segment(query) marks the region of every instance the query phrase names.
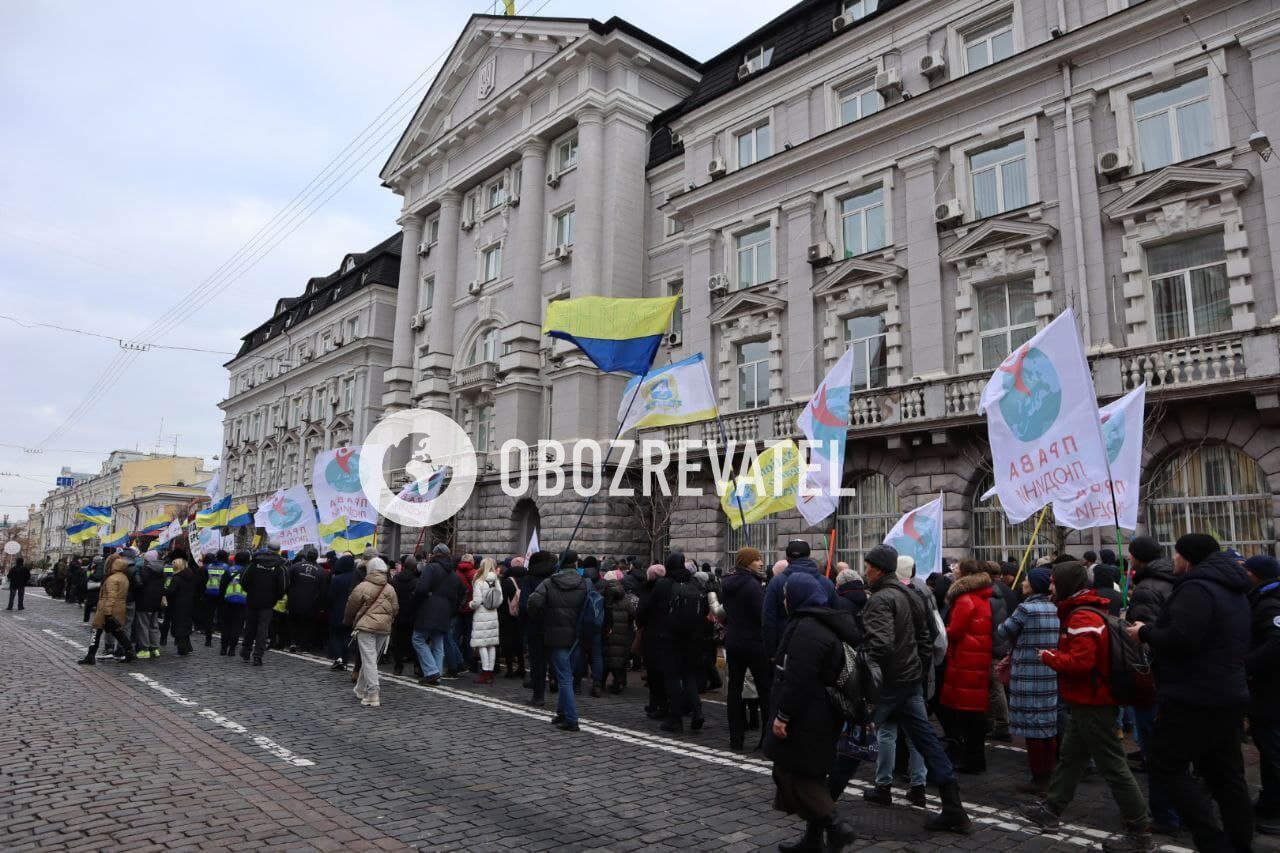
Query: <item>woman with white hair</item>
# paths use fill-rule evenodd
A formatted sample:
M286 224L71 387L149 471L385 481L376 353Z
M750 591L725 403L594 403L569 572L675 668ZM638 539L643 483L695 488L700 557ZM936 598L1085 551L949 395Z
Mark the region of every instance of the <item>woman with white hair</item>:
M399 611L398 596L388 582L388 566L379 556L367 560L365 580L356 586L348 599L343 622L352 628L360 654L361 666L353 691L365 706L378 707L380 703L378 661L388 645L394 620Z

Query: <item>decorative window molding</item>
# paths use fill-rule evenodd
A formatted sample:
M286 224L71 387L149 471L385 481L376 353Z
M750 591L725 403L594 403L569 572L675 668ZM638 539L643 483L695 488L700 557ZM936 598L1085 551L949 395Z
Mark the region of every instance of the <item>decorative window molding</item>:
M904 383L902 324L898 286L906 272L904 268L888 262L863 258L853 258L827 266L825 276L816 283L813 297L823 305L822 349L824 363L823 373L830 370L845 351L845 323L851 317L881 311L885 319L887 386L894 387Z
M836 249L835 258L842 259L855 256L846 254L844 227L844 201L880 189L883 227L883 241L878 245L866 244L860 254L882 251L893 246L893 201L894 169L890 167L879 172L850 179L847 183L824 192L822 202L826 221L825 237ZM887 260L893 260L891 253Z
M1219 69L1226 67L1225 50L1219 49L1214 51L1146 73L1124 84L1112 87L1108 93L1111 110L1115 117L1118 146L1131 154L1138 170L1151 171L1142 165L1133 105L1135 99L1172 87L1199 76L1207 77L1209 92L1209 107L1212 142L1209 152L1202 152L1199 156L1215 151L1220 151L1231 147L1225 90L1225 81Z
M955 266L958 274L956 301L957 373L975 372L981 369L977 290L984 286L1023 279L1031 279L1037 328L1042 328L1055 317L1047 244L1056 237L1056 229L1048 224L1011 220L994 219L986 221L940 254L942 260Z
M740 292L729 297L710 317L711 328L718 341L716 351L716 376L717 394L722 410L737 411L737 348L740 344L768 340L770 354L769 377L769 406L779 405L783 402L784 376L783 363L785 323L785 301L771 296L754 292Z
M1144 251L1147 246L1217 230L1223 231L1233 331L1243 331L1257 327L1247 232L1239 197L1253 180L1249 170L1170 165L1143 180L1102 210L1106 215L1123 226L1121 271L1126 276L1123 290L1127 344L1137 346L1156 342L1153 307Z
M578 134L576 130L556 141L553 147L553 171L557 176L562 175L577 168L579 155Z
M824 84L824 101L828 105L828 129L838 128L849 122L843 121L841 104L842 96L855 88L861 89L864 85L874 93L874 81L877 74L884 70L883 57L862 63ZM876 93L878 105L877 109L883 109L883 102Z
M570 203L554 210L549 215L549 220L547 232L548 240L546 251L549 256L554 254L559 246L571 247L575 244L576 224L576 209L574 204Z
M972 188L971 157L984 151L1019 139L1023 140L1026 183L1026 205L1038 204L1041 200L1039 188L1038 161L1036 146L1038 138L1038 123L1036 115L1001 127L997 131L953 145L949 150L957 197L968 221L972 221L977 218Z
M1020 0L1014 0L994 7L985 7L950 23L947 29L948 67L954 69L953 78L982 68L970 69L967 59L967 43L970 36L1006 18L1010 21L1012 29L1012 51L1010 55L1015 55L1025 48L1023 33L1023 18Z
M727 133L727 147L732 152L734 169L741 169L767 158L773 154L775 141L773 118L773 109L764 114L755 116L751 120L734 127Z
M758 273L765 278L754 281L751 287L769 282L776 281L780 267L778 254L779 244L779 212L775 209L766 213L742 221L721 231L722 252L724 273L728 277L731 290L739 290L739 261L738 256L739 238L764 228L768 229L769 238L768 245L768 264Z

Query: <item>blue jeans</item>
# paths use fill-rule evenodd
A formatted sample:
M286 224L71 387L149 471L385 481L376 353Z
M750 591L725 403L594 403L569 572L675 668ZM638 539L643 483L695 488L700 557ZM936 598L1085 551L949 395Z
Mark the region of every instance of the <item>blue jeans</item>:
M597 635L589 642L590 648L590 670L594 684L603 688L605 680L604 663L601 636ZM586 673L587 667L587 654L580 642L573 645L573 669L575 676L580 677Z
M458 643L458 632L459 618L455 616L451 621L449 630L443 635L444 653L444 661L447 669L457 671L463 669L464 657Z
M427 633L414 630L412 637L412 644L418 659L424 678L436 678L441 675L444 655L444 633L437 631Z
M928 718L921 683L917 682L908 685L883 687L872 720L879 727L892 717L907 736L909 747L914 747L922 757L927 770L927 781L937 786L954 783L956 778L955 770L941 741Z
M551 667L555 675L559 688L557 694L557 714L567 722L577 724L578 718L573 690L573 674L570 649L565 648L547 649Z
M878 755L875 776L875 784L879 786L887 786L891 785L896 758L898 733L898 723L892 719L888 719L877 728ZM911 787L919 787L925 785L926 775L926 768L924 759L909 738L907 742L909 781Z
M1148 802L1153 821L1171 826L1181 826L1182 822L1162 781L1149 773L1148 778ZM1135 739L1143 754L1144 763L1150 764L1151 758L1150 751L1158 705L1152 704L1147 707L1133 707Z

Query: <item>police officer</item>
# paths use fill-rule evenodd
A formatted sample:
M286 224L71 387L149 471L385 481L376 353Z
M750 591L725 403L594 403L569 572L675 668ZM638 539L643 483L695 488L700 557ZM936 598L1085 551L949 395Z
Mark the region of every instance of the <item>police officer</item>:
M218 623L221 634L220 655L233 656L243 629L247 598L241 582L241 574L251 558L248 550L236 553L233 564L226 565L220 580L218 607ZM225 552L219 552L219 557L226 557Z

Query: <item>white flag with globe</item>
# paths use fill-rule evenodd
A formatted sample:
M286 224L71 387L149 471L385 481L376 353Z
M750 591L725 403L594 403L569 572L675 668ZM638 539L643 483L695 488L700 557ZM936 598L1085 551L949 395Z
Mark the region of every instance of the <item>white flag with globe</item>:
M1107 462L1099 422L1094 386L1072 310L1068 309L1031 339L1012 352L995 371L984 390L979 409L987 417L996 486L983 497L996 494L1009 521L1019 523L1050 502L1074 500L1083 488L1107 481Z
M1095 527L1119 527L1129 530L1136 530L1138 518L1138 502L1143 446L1143 428L1146 388L1145 383L1133 391L1099 410L1102 434L1110 472L1110 479L1089 484L1071 501L1054 501L1054 514L1057 524L1079 530ZM1118 509L1119 523L1114 518ZM1111 500L1114 491L1115 507Z
M940 570L943 538L943 523L944 501L941 495L936 499L906 513L885 536L884 543L895 548L900 556L909 556L915 561L917 576L926 577Z

